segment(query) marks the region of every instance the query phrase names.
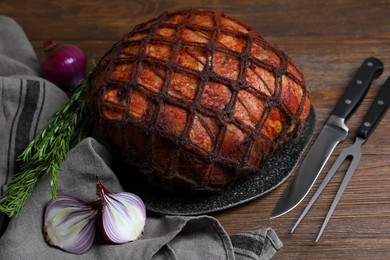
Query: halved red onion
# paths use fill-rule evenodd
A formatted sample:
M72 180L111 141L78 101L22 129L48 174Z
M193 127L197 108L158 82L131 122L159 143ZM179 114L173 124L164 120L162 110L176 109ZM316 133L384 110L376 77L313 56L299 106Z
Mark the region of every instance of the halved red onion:
M103 239L110 243L117 244L121 244L136 240L142 235L146 220L146 211L145 206L141 198L134 194L127 192L113 193L108 190L102 183L98 181L97 186L97 192L102 201L102 212L99 224Z
M86 203L71 196L60 195L55 201L51 201L47 204L44 216L44 225L43 229L46 241L51 245L58 247L67 252L77 254L81 254L87 251L91 247L95 237L96 223L98 212L98 208L94 206L94 203Z

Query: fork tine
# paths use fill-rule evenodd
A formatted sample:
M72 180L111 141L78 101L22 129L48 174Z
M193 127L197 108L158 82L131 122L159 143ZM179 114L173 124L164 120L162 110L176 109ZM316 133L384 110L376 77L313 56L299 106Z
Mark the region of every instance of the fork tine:
M291 233L293 233L297 227L301 222L311 208L322 192L329 182L333 177L337 170L345 160L350 154L345 150L343 150L338 157L334 163L326 176L309 202L291 230Z
M316 239L315 242L316 243L318 242L327 224L337 205L343 193L349 182L359 163L360 162L361 154L350 154L354 156L347 171L342 182L336 195L334 200L333 201L325 219Z

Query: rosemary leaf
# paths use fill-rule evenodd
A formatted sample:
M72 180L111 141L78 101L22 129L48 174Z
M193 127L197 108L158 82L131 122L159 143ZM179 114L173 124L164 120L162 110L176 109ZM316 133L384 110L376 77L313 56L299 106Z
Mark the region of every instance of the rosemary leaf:
M50 182L52 199L56 199L58 186L58 177L60 165L65 159L67 152L79 142L86 137L91 124L92 120L88 113L85 103L85 99L87 88L87 82L83 80L70 98L59 111L54 114L48 123L40 132L29 144L17 160L21 162L19 172L15 174L4 194L0 199L0 211L6 214L10 217L17 215L20 211L30 196L39 180L44 174L50 174Z

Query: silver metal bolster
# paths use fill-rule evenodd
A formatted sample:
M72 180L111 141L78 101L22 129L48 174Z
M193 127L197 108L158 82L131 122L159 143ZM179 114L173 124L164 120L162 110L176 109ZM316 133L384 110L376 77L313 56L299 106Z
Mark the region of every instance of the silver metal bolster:
M349 131L348 127L345 124L345 119L334 115L331 115L327 122L328 123L332 125L334 125L343 129L347 132Z

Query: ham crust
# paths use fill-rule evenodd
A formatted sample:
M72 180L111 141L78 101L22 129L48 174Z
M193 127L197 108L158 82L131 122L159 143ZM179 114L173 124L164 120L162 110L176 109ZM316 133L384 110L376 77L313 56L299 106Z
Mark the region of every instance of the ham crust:
M147 180L165 189L179 190L220 191L235 181L255 173L275 151L298 136L310 111L310 101L303 76L286 54L265 40L255 30L220 12L193 9L167 13L137 26L114 45L103 57L92 72L89 82L88 98L89 104L106 136L123 160L138 167L141 175Z

